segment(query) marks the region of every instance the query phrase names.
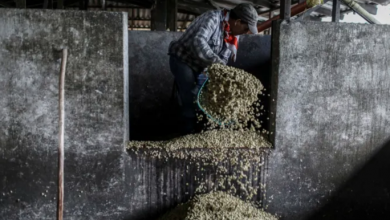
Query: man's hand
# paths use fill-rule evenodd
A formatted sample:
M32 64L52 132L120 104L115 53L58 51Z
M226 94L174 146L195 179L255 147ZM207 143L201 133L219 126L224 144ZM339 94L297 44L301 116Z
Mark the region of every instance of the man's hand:
M206 68L200 73L206 75L207 77L208 73L207 70L208 72L208 68Z
M221 59L218 59L215 63L225 65L227 64Z

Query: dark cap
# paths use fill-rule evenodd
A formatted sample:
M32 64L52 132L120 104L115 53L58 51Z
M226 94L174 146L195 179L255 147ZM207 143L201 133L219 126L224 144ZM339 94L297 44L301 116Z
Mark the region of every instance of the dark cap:
M247 3L243 3L238 5L233 9L232 10L237 16L239 18L243 21L247 23L248 23L249 30L254 34L257 34L258 32L257 28L258 14L256 10L253 6L252 4Z

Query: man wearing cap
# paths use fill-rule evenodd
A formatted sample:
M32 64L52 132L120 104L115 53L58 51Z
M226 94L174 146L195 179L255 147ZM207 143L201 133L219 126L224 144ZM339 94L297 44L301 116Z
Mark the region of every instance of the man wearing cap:
M182 134L188 134L193 132L196 121L194 99L201 86L206 79L203 73L207 67L214 63L220 63L226 65L230 57L235 61L237 52L238 42L238 36L250 32L257 35L257 26L258 14L254 7L250 4L243 3L238 5L233 10L218 10L206 12L194 20L183 35L177 41L172 41L169 47L170 63L170 67L175 79L182 105L181 113L182 119Z

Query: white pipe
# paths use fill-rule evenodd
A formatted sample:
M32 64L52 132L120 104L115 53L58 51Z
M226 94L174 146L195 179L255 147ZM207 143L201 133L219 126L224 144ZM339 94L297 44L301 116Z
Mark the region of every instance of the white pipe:
M376 20L374 16L373 16L363 8L357 3L353 0L342 0L344 3L361 16L370 23L375 24L382 24L377 20Z

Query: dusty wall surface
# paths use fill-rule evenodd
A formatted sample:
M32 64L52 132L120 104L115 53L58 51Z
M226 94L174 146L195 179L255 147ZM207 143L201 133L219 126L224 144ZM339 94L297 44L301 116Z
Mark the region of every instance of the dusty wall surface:
M127 61L127 14L118 13L39 10L22 10L0 9L0 142L0 219L54 219L56 211L58 116L58 88L61 57L60 49L67 47L69 52L65 86L65 113L65 219L106 219L124 216L125 204L123 193L124 183L124 140L128 138L126 124L128 110L124 111L124 102L127 102Z
M178 176L187 170L183 161L160 161L124 153L124 143L128 136L128 102L130 102L131 124L136 140L171 132L166 124L171 120L159 121L165 114L170 115L168 106L173 82L166 53L170 40L178 37L178 33L154 33L131 32L127 40L127 16L120 13L36 10L0 10L0 64L0 178L0 219L54 219L56 209L57 161L58 82L60 63L60 49L65 46L69 48L66 88L65 219L149 219L188 198L194 192L193 175ZM275 120L275 149L267 161L267 203L269 212L282 214L283 219L340 219L356 219L349 213L357 213L367 219L388 219L389 193L388 161L389 149L386 144L389 134L389 59L389 26L300 22L281 25L274 33L273 43L274 65L272 98L276 100L271 120ZM270 38L265 36L245 36L241 41L236 65L258 76L270 91ZM257 176L264 180L265 172L264 168ZM339 213L345 211L344 216L340 218ZM130 77L130 88L126 85Z
M269 159L268 193L269 211L281 214L286 219L308 219L312 213L317 211L334 197L336 201L344 201L344 205L332 206L333 216L324 213L312 219L389 219L389 177L376 170L382 163L382 169L386 170L390 169L388 161L373 156L379 152L388 152L387 142L390 136L390 92L389 57L390 47L390 26L335 23L303 22L294 22L284 23L274 28L273 43L273 98L275 98L276 115L274 133L275 149ZM353 181L361 181L356 186ZM367 184L371 178L373 183Z
M166 53L170 41L180 35L176 33L143 32L131 33L128 42L127 35L127 16L121 13L56 11L44 10L6 10L0 12L0 26L4 27L0 32L0 89L0 111L2 126L0 130L0 178L0 218L15 219L53 219L55 215L57 190L58 84L61 59L61 48L67 47L69 52L66 81L65 194L65 219L148 219L187 199L194 193L195 185L188 187L185 181L193 181L194 175L190 174L182 181L176 173L185 172L185 163L179 166L174 162L166 163L125 154L123 141L128 139L128 98L130 97L131 112L138 113L142 116L139 120L137 113L132 127L135 135L142 134L147 136L164 132L165 127L148 118L159 119L160 115L143 115L148 109L152 113L169 111L170 105L166 105L170 97L173 79L169 70ZM269 69L270 49L270 38L249 38L242 42L236 64L251 71L257 70L256 65L266 65L259 74L264 74ZM248 55L244 52L249 50L253 54L266 56L261 62L257 62L257 57ZM136 126L151 123L150 130ZM129 66L131 74L126 74ZM129 91L128 77L131 83Z
M129 31L129 64L130 86L130 103L131 139L136 140L143 140L164 139L172 137L177 131L178 124L177 120L178 110L173 99L171 99L174 79L169 67L169 56L167 55L170 41L180 37L182 33L162 32L149 32ZM247 35L240 38L239 48L236 63L230 62L229 65L241 68L253 74L261 80L267 89L269 88L271 59L271 40L270 36L251 36ZM263 101L267 106L269 97L265 96Z

